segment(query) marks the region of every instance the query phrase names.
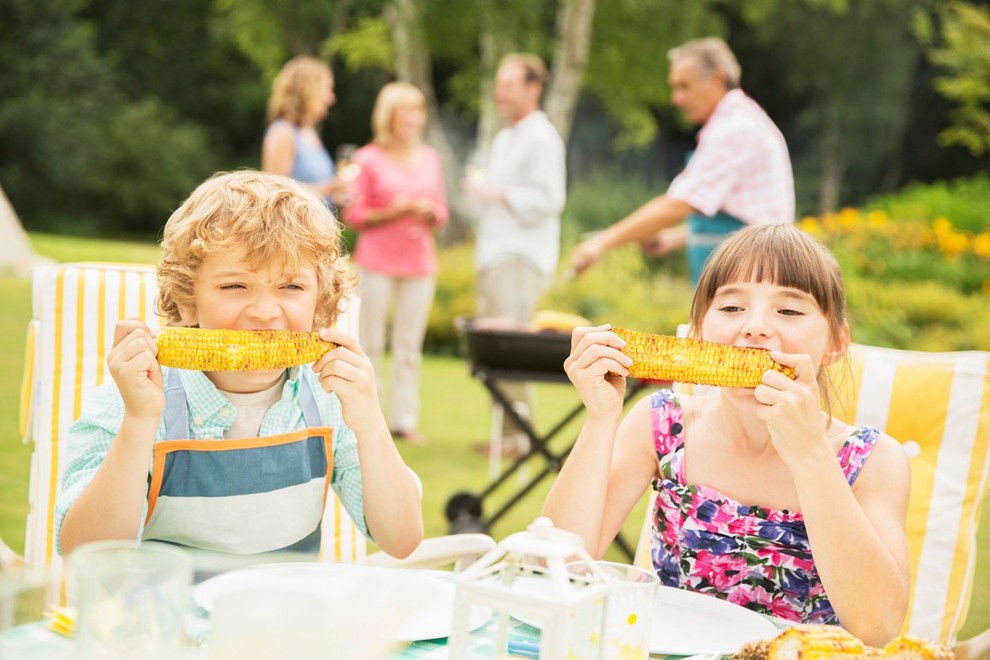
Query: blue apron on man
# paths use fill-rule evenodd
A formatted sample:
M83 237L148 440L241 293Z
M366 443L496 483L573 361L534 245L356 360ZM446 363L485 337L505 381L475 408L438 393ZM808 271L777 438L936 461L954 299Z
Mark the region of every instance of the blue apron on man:
M688 219L689 232L687 242L687 254L689 271L693 286L697 286L700 275L708 258L718 245L730 234L746 226L742 221L722 211L718 211L715 215L710 217L702 215L696 212L691 214Z

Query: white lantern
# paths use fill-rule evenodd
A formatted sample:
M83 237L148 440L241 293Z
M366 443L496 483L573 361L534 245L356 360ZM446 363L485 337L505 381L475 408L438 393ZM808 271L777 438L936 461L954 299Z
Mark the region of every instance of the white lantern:
M491 645L494 658L510 657L509 634L515 625L510 617L539 627L538 660L601 660L608 588L605 577L595 569L593 560L584 549L583 540L576 534L555 528L549 518L539 517L526 530L509 536L460 575L456 584L455 611L449 646L451 659L460 660L468 657L469 648L477 648L479 635L488 636L481 644ZM490 610L495 620L471 635L472 610ZM592 569L580 575L569 572L566 565L572 560L583 560Z

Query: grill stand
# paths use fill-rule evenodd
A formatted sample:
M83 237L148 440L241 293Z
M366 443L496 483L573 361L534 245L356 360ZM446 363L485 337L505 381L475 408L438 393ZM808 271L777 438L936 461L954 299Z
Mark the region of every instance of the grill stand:
M521 418L498 383L504 380L563 383L570 383L563 371L557 372L509 370L488 368L472 362L471 367L472 375L482 382L491 395L495 404L502 408L502 414L507 415L529 439L529 447L481 493L477 494L462 491L454 494L448 501L445 508L450 533L489 532L490 526L503 516L541 481L547 476L560 470L573 445L559 453L554 453L548 446L549 441L561 433L566 426L582 412L584 403L579 403L544 435L537 434L530 421ZM483 516L482 502L509 479L532 457L542 455L546 460L545 467L518 489L514 495L490 516ZM624 406L646 385L646 381L628 379L625 393ZM614 542L629 559L633 558L634 550L619 532Z

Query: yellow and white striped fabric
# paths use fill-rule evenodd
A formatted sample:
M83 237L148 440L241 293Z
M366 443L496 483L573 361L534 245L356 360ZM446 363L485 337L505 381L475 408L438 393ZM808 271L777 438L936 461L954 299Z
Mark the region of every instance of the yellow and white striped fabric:
M321 525L321 545L320 560L338 563L365 563L367 552L367 541L332 490L328 490L328 496ZM360 308L360 297L355 294L348 299L346 308L342 309L335 324L336 328L344 330L355 337L360 336L358 331Z
M852 344L848 361L834 365L834 416L855 426L875 426L902 443L911 463L911 491L907 527L911 565L911 601L903 632L951 645L965 622L973 589L977 525L990 480L990 352L928 353L889 349ZM647 510L634 562L637 566L652 567L649 548L652 501Z
M850 351L851 372L844 381L842 366L834 379L838 385L836 417L853 424L875 426L902 443L911 465L911 496L908 515L908 534L913 586L904 632L952 644L965 621L972 593L975 565L977 525L990 480L990 352L926 353L853 345Z
M68 428L79 415L86 393L107 378L106 356L112 344L114 327L117 319L140 318L155 330L160 326L154 308L157 292L157 279L154 267L130 264L77 263L37 267L33 273L33 319L29 325L26 364L21 402L21 419L24 441L34 443L31 465L25 559L32 566L60 565L60 559L55 552L54 525L54 507L61 484L61 462ZM323 523L324 557L327 561L363 562L366 554L366 540L330 490ZM355 297L337 323L356 335L359 302Z

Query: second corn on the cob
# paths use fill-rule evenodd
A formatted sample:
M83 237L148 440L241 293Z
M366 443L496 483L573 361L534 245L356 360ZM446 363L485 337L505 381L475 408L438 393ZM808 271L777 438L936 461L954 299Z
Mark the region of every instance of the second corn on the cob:
M766 350L751 348L742 348L688 338L682 338L652 334L619 328L613 328L614 332L627 343L621 351L633 359L629 375L635 378L727 387L753 388L760 384L764 371L777 370L793 379L795 371L772 360Z
M829 625L799 625L784 631L774 639L769 648L768 660L825 660L846 657L866 657L872 651L860 640L840 627Z
M321 340L318 333L282 330L249 330L207 329L183 327L165 327L157 334L158 360L161 365L176 368L203 371L242 371L284 368L310 363L320 358L335 345Z

